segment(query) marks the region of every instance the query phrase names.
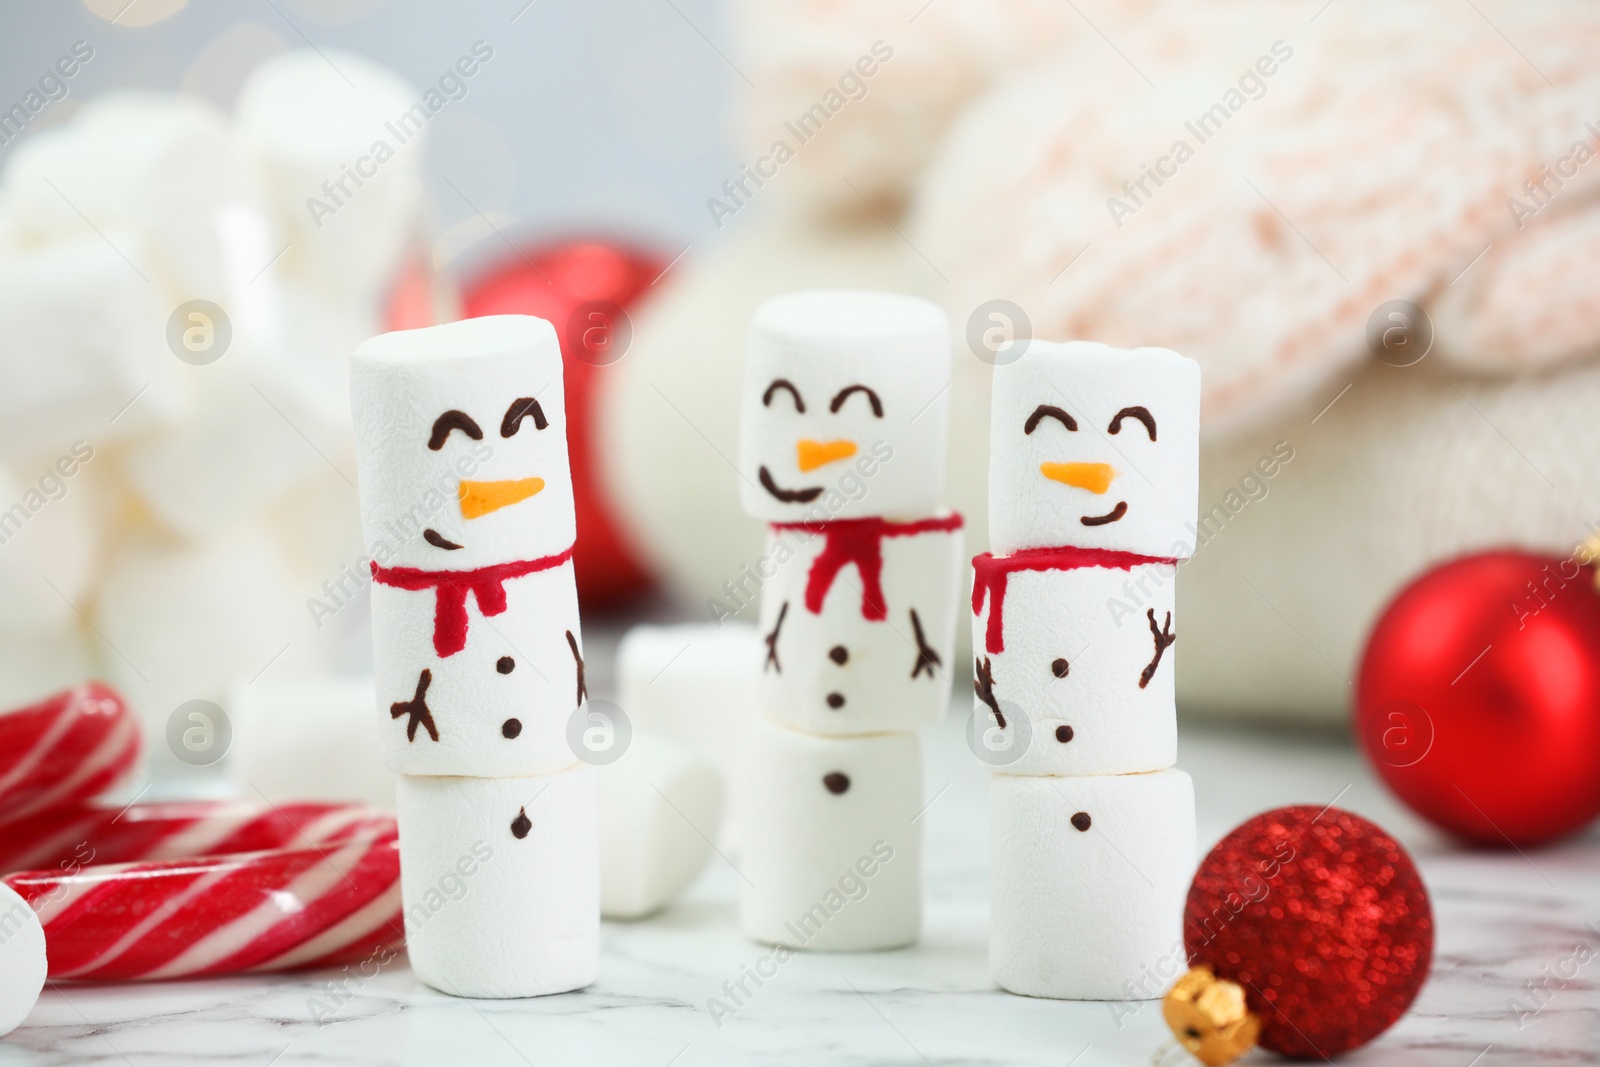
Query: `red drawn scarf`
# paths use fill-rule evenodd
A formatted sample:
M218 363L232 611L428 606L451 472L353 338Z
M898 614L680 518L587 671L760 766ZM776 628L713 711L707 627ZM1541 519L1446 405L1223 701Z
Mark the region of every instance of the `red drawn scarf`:
M1010 574L1020 571L1068 570L1084 567L1097 567L1130 570L1137 566L1153 564L1177 564L1176 558L1153 557L1125 551L1068 547L1050 547L1020 551L1010 555L997 557L987 552L973 558L974 578L972 594L972 609L975 617L980 613L987 595L993 597L985 634L986 651L990 654L1003 653L1003 605Z
M848 564L855 564L862 581L862 616L872 622L888 618L881 581L882 567L882 542L884 538L910 536L930 532L951 532L962 528L964 520L958 512L946 516L910 522L895 522L879 518L848 519L818 522L774 523L773 530L799 530L825 537L824 547L811 565L805 593L805 607L814 614L820 614L823 602L839 572Z
M372 561L371 568L374 580L379 584L409 590L434 590L436 598L433 642L436 653L443 659L464 649L468 632L467 596L469 592L474 596L483 615L490 618L505 611L507 605L504 581L560 566L571 559L574 548L570 546L562 552L528 561L516 561L469 570L449 571L432 571L408 567L383 567Z

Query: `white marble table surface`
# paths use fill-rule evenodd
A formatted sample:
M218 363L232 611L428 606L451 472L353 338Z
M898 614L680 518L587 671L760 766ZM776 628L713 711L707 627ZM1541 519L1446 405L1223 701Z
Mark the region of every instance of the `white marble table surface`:
M1001 993L988 980L985 773L967 753L957 719L928 735L926 917L924 937L916 948L888 953L799 956L785 966L719 1028L706 1002L765 951L740 935L735 916L738 875L719 858L679 903L647 922L604 925L601 979L585 992L530 1001L461 1001L427 990L400 960L357 989L330 1020L318 1021L310 1000L327 996L328 973L141 985L50 987L25 1025L0 1043L0 1065L330 1064L627 1065L693 1067L710 1064L1029 1064L1084 1067L1146 1063L1166 1038L1157 1003L1123 1006L1033 1000ZM1593 835L1530 854L1458 851L1430 833L1389 798L1350 747L1326 737L1189 725L1183 731L1180 762L1196 780L1202 849L1251 813L1284 803L1338 804L1380 821L1413 848L1434 897L1439 933L1434 973L1413 1011L1377 1043L1341 1062L1449 1067L1600 1063L1600 957L1533 996L1524 984L1544 982L1581 939L1600 940L1584 923L1600 923L1600 837ZM1536 1012L1518 1016L1512 1000Z

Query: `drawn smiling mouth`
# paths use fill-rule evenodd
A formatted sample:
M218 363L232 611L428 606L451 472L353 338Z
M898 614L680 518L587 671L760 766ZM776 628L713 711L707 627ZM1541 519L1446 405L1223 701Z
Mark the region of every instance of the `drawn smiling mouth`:
M1092 527L1113 523L1123 518L1127 512L1128 506L1126 502L1119 502L1111 512L1098 516L1082 516L1079 521L1084 525Z
M759 468L759 482L773 496L783 503L809 503L823 494L823 486L794 490L785 489L777 485L767 467L763 465Z

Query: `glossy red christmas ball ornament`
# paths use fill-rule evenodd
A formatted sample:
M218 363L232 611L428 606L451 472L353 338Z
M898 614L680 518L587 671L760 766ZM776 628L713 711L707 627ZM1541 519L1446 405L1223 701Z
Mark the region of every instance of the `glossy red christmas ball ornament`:
M1356 729L1371 763L1388 786L1414 811L1446 830L1481 844L1526 847L1572 832L1600 815L1600 603L1593 566L1516 551L1498 551L1462 557L1424 574L1395 597L1376 624L1363 657L1357 691Z
M1203 860L1189 890L1184 917L1184 937L1191 970L1169 993L1163 1011L1181 1043L1206 1063L1226 1063L1254 1044L1296 1058L1327 1059L1370 1042L1402 1016L1419 993L1431 966L1434 934L1430 897L1410 857L1390 835L1368 820L1334 807L1285 807L1253 817L1229 833Z
M526 247L504 258L464 286L463 310L465 317L521 313L547 319L555 326L562 344L577 529L574 566L580 600L587 610L614 604L649 586L650 577L604 494L595 431L599 394L609 367L625 355L632 329L628 312L647 291L666 263L650 253L603 240L573 240Z

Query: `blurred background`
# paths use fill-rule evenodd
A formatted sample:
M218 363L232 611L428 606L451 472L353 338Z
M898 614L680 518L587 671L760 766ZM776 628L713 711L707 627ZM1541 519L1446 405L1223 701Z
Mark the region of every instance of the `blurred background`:
M742 331L757 301L787 289L836 284L921 293L948 309L957 359L949 498L967 514L972 551L983 550L988 374L1009 343L1032 336L1171 346L1203 363L1202 511L1183 579L1180 714L1346 728L1362 649L1374 619L1399 587L1443 560L1488 546L1521 545L1563 561L1600 521L1600 487L1586 468L1600 444L1600 304L1591 293L1600 251L1600 20L1588 4L1345 0L761 2L750 0L467 0L444 7L415 0L78 0L0 12L0 696L9 706L96 673L126 692L156 737L194 700L220 708L240 735L292 704L370 727L366 554L356 508L345 377L349 351L372 333L493 312L537 313L563 332L579 507L579 589L605 687L615 640L637 621L734 621L704 633L706 656L746 632L762 529L740 512L732 463Z

